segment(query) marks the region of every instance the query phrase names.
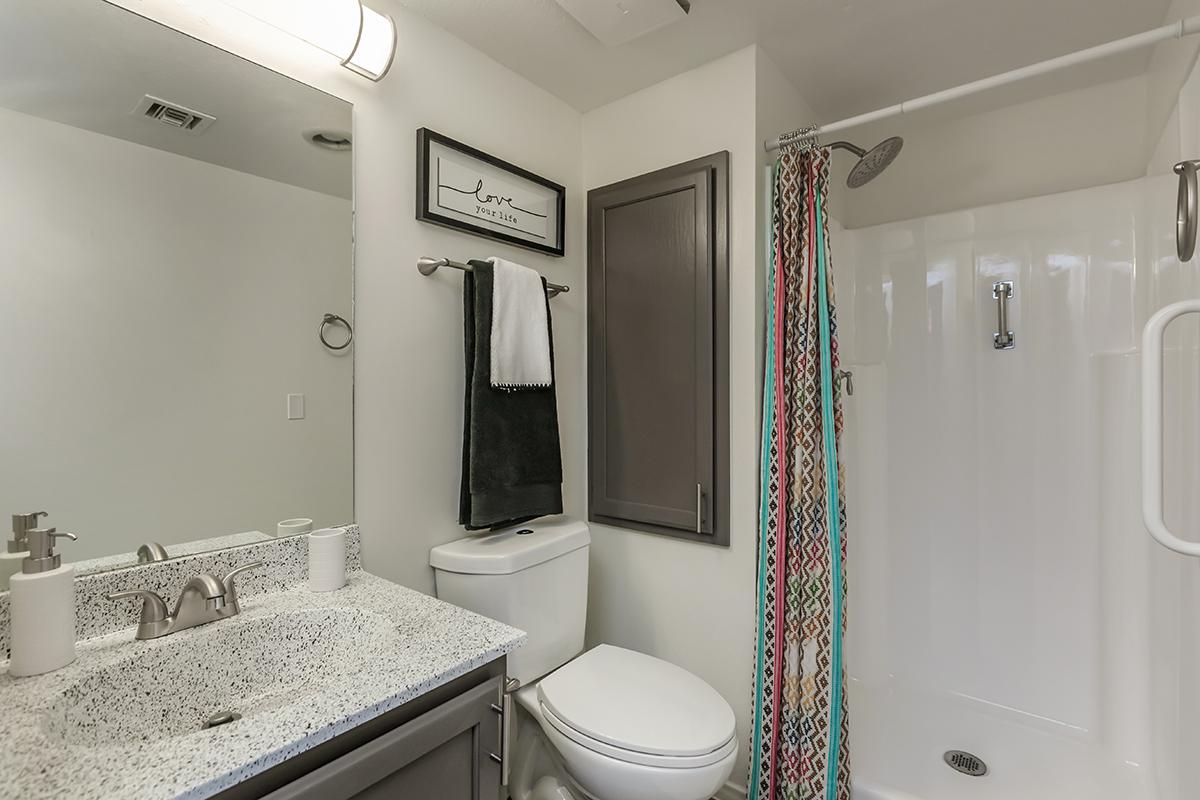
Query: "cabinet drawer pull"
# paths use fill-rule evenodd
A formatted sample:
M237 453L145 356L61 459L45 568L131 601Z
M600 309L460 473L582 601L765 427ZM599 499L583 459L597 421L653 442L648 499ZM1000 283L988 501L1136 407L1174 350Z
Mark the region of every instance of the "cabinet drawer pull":
M494 761L499 764L503 764L502 757L494 753L489 752L489 757Z

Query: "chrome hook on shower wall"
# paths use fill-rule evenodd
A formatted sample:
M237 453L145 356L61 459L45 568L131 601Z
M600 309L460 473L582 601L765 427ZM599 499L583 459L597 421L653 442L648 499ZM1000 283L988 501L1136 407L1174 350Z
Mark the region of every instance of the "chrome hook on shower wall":
M834 377L834 381L835 385L841 384L843 390L847 396L854 396L853 372L843 369L835 370Z
M1200 211L1200 196L1198 198L1197 171L1200 166L1200 161L1188 160L1175 164L1174 171L1179 177L1176 230L1178 259L1182 262L1190 261L1194 254L1196 242L1198 215Z

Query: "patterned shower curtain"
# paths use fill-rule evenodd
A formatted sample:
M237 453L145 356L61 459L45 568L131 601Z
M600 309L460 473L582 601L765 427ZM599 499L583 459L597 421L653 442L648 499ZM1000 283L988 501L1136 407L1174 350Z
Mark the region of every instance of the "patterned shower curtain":
M773 172L773 218L768 275L768 338L765 358L756 662L753 704L755 714L749 782L749 800L849 800L848 724L842 651L845 626L845 524L844 477L839 458L842 418L840 390L834 379L838 361L833 285L830 267L827 198L830 152L820 146L784 150Z

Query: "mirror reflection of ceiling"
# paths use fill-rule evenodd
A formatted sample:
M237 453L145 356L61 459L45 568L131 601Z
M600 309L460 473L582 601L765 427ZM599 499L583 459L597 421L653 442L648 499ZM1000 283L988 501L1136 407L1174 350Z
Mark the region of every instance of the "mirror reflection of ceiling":
M304 132L315 130L349 132L353 110L349 103L224 52L113 5L95 0L4 0L4 22L0 30L0 107L107 135L337 197L351 198L353 172L347 168L351 153L318 148L304 139ZM199 133L187 132L134 111L146 94L215 117L216 121ZM229 86L242 87L236 94L226 91Z

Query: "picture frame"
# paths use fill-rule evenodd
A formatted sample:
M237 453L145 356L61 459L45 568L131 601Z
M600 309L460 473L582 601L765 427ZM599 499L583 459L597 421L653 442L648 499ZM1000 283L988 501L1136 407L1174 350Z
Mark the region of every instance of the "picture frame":
M419 128L417 134L416 219L558 257L565 255L565 187L529 171L427 128Z

